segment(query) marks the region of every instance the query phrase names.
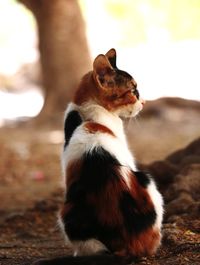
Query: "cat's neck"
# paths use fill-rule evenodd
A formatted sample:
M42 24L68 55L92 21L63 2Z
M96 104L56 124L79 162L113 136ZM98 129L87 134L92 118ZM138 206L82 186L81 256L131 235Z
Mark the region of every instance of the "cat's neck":
M123 123L121 119L117 114L110 112L103 107L99 105L94 102L89 102L80 106L76 105L77 104L71 103L71 108L76 109L80 114L82 117L84 121L91 121L102 124L103 125L107 127L120 139L124 141L126 141L125 133L124 132Z

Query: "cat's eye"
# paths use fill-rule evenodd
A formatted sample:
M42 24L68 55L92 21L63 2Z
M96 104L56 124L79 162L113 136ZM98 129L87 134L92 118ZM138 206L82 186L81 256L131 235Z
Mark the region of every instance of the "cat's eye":
M139 99L139 91L135 88L134 88L130 91L137 97L135 98Z

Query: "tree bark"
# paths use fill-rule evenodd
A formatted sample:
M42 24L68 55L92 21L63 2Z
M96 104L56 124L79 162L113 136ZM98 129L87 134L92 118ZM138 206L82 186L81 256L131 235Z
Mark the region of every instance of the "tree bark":
M85 32L84 23L77 0L18 0L31 10L36 20L38 29L40 57L43 81L44 93L44 105L38 117L39 121L49 120L62 114L67 104L70 100L79 81L83 74L87 72L90 68L90 57Z

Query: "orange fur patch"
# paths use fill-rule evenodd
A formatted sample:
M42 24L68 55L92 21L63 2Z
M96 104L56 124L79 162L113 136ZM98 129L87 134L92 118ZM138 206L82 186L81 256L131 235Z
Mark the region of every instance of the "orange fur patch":
M130 245L130 248L132 252L135 256L150 255L154 254L159 246L160 245L161 237L159 230L154 228L148 228L148 229L134 237Z
M130 174L131 174L129 178L131 181L131 194L136 202L138 206L139 209L140 207L141 212L145 213L155 208L154 207L154 206L150 196L145 188L142 187L138 182L136 178L137 177L132 176L133 173L131 171Z
M119 108L130 104L134 104L137 100L136 96L131 92L131 88L128 87L124 84L117 86L112 78L107 74L104 76L105 80L108 80L108 83L105 83L104 86L99 85L99 83L94 81L93 72L89 72L83 77L75 94L74 100L74 104L81 105L90 100L94 100L95 101L100 105L107 109L109 111L114 111Z
M92 72L90 72L83 76L83 77L74 96L74 100L73 100L75 104L80 105L81 105L86 102L95 98L96 97L95 95L97 92L96 86L93 77Z
M113 132L107 127L98 123L92 122L87 122L84 126L86 130L93 134L100 132L101 133L105 133L109 134L113 136L115 136Z
M103 105L107 110L112 111L113 111L121 107L123 107L131 104L132 106L137 100L137 98L132 94L130 89L124 89L124 87L119 87L113 86L115 87L107 87L106 91L102 91L99 96L102 107Z
M140 257L145 256L149 256L155 254L156 251L160 245L161 239L161 235L158 229L150 228L148 228L148 229L141 233L137 235L131 235L133 236L128 235L126 236L127 240L127 243L130 242L129 244L125 245L120 244L120 242L118 242L118 250L115 251L115 255L127 257L130 256ZM113 241L113 245L116 247L115 243L117 242Z
M123 182L121 186L117 181L109 181L99 196L94 195L91 199L90 197L90 202L92 201L95 207L98 209L97 214L99 221L104 224L112 226L118 226L123 224L123 217L120 210L119 209L119 198L120 198L123 191L125 189L123 184Z

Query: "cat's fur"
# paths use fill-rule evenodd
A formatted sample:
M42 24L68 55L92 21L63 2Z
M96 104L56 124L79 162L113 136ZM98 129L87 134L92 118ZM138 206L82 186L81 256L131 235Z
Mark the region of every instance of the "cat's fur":
M82 256L89 255L88 257L76 258L67 257L59 259L56 263L48 262L39 264L125 264L126 259L154 254L159 246L161 239L161 226L163 214L163 200L151 177L143 172L138 171L133 157L128 147L121 118L128 118L136 116L143 108L144 101L140 99L135 80L127 73L118 69L116 65L116 51L112 49L105 54L97 56L93 64L93 70L84 76L79 85L73 101L67 108L65 116L65 142L62 157L62 166L66 184L65 201L60 214L60 224L64 232L67 243L73 248L74 256Z

